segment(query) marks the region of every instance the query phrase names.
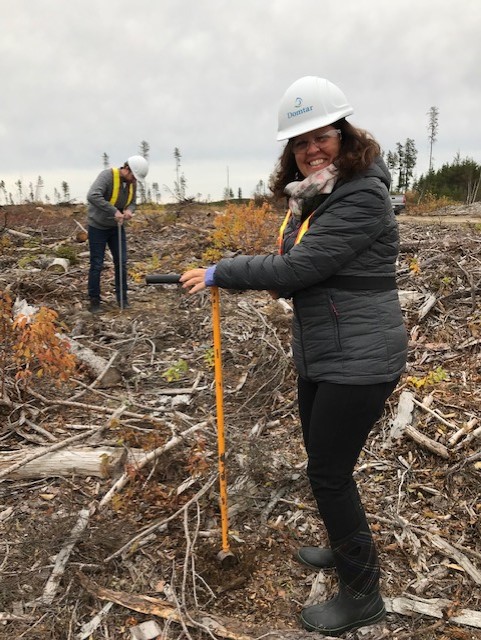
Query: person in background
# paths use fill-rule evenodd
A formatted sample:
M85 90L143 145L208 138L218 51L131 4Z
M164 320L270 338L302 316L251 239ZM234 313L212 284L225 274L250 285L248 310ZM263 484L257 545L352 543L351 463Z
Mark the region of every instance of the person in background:
M318 509L328 533L329 547L302 547L297 552L297 559L314 569L337 568L339 591L332 600L303 608L300 622L308 630L334 636L378 621L386 614L379 588L380 568L374 542L352 472L368 436L406 367L407 339L395 281L395 267L398 254L398 230L389 195L390 175L380 155L379 144L365 131L345 120L353 111L342 90L325 78L306 76L293 83L282 98L279 110L278 140L287 140L274 174L271 188L276 198L287 198L289 208L279 232L279 254L273 255L238 256L221 260L214 266L188 270L180 277L183 285L191 294L210 286L239 290L268 290L274 295L293 300L293 355L298 374L298 407L308 461L307 472Z
M124 308L129 306L127 294L127 253L126 236L124 223L133 217L136 205L136 191L137 181L143 182L148 172L148 162L144 157L137 155L128 158L122 167L102 170L87 193L88 209L88 235L90 255L90 266L88 280L88 294L90 301L89 311L98 314L101 310L101 294L100 281L105 255L105 248L109 247L115 265L115 287L117 303ZM122 290L119 283L122 282Z

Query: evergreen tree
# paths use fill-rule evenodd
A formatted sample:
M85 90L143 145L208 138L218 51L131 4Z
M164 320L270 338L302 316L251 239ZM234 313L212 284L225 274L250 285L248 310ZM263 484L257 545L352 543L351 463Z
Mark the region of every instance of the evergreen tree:
M35 201L37 202L41 202L42 200L42 192L44 185L44 184L43 180L41 176L38 176L35 188Z
M396 143L398 162L398 166L399 170L398 173L398 177L397 190L400 191L403 189L405 182L405 152L404 147L400 142Z
M413 139L407 138L404 146L399 142L396 143L396 152L388 151L386 158L386 164L391 174L392 179L391 190L396 182L397 191L402 192L408 190L413 176L417 158L417 150Z
M20 179L15 182L15 186L17 187L18 201L21 204L23 201L23 185L21 180Z
M182 157L179 148L176 147L174 150L175 168L176 179L174 185L174 196L178 202L182 202L186 200L186 180L184 174L180 170Z
M154 182L153 184L152 182L152 190L155 203L158 204L160 203L161 196L158 182Z
M391 190L395 180L395 176L399 166L399 159L397 153L390 151L388 151L386 159L386 163L387 167L391 174Z
M67 202L70 200L70 192L68 183L65 181L63 181L61 185L62 189L63 197L64 201Z
M408 191L414 173L414 169L416 165L417 157L417 151L414 140L410 138L407 138L404 147L404 160L405 174L404 189Z
M151 197L147 195L146 186L143 182L137 182L137 186L140 193L140 202L145 203L149 199L150 201ZM147 161L149 160L150 146L146 140L140 142L139 152Z
M147 160L149 160L150 148L150 144L146 141L141 141L140 146L140 155L141 155Z
M108 169L110 165L110 162L108 154L105 151L102 156L102 160L104 169Z

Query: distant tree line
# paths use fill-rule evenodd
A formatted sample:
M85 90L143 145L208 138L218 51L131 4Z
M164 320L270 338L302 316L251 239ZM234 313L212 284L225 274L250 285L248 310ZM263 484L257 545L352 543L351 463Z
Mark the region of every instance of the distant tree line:
M16 191L13 193L7 189L6 184L4 180L0 180L0 203L3 199L4 204L9 205L29 203L50 203L51 199L49 195L43 195L44 183L42 176L38 176L35 186L31 181L27 186L20 179L15 182ZM70 201L70 187L66 181L62 181L60 189L54 188L54 194L53 203L58 204Z
M439 109L433 105L428 112L429 168L427 173L416 179L415 172L417 160L417 151L414 139L407 137L404 143L397 142L394 150L389 150L383 155L392 177L391 191L396 192L414 191L420 201L426 195L437 198L446 197L456 201L471 203L481 199L479 188L481 176L481 166L470 158L461 158L459 152L451 163L446 163L439 169L433 170L433 148L437 138L439 123ZM15 184L15 193L8 191L4 180L0 180L0 203L11 204L30 202L50 202L49 195L43 195L44 183L42 177L38 176L36 184L24 185L20 179ZM172 186L162 185L163 190L179 204L197 200L207 202L211 198L202 199L202 194L188 195L186 178L181 166L182 156L179 148L175 147L173 153L175 178ZM158 182L139 184L139 202L144 203L161 204L161 190ZM70 186L63 180L60 189L54 188L53 202L58 204L70 201ZM256 201L263 201L269 197L268 186L262 179L257 183L251 196ZM150 155L150 144L144 140L139 145L139 154L148 160ZM234 200L234 193L227 176L227 185L224 189L223 196L225 200ZM105 151L102 155L102 163L104 170L110 167L110 157ZM238 187L237 194L238 201L242 200L242 190Z
M479 187L481 178L481 165L468 158L461 159L459 152L455 158L452 164L445 163L441 168L436 171L432 170L425 175L421 175L419 179L414 183L413 188L421 199L424 194L430 194L438 198L446 197L452 200L464 202L467 204L472 204L480 199Z
M415 178L414 174L417 158L417 150L413 139L407 138L404 144L396 143L396 151L389 150L385 156L386 163L392 175L392 191L405 192L411 189L416 194L419 201L425 196L437 198L447 197L452 200L471 204L481 198L479 187L481 176L481 166L470 158L461 158L459 152L455 157L452 163L446 163L438 170L433 169L433 148L437 138L439 123L439 109L433 105L428 112L429 169L427 173Z

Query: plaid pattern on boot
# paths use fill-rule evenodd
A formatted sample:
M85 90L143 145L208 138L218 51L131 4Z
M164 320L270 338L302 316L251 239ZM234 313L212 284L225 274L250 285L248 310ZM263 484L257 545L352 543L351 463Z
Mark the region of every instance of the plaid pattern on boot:
M361 598L378 589L380 572L378 557L370 530L360 530L353 535L333 547L336 565L342 587L351 598Z

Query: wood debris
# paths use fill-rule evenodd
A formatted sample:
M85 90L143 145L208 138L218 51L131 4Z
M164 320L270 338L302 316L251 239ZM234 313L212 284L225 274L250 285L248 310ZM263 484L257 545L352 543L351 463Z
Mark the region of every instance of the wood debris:
M23 208L7 236L15 251L1 253L0 286L28 307L52 306L64 324L62 334L78 355L79 366L71 383L59 387L41 379L23 390L13 381L15 372L7 371L0 403L0 623L10 637L87 640L91 636L130 640L135 632L151 633L148 622L165 637L291 640L315 640L316 636L300 629L298 617L301 606L331 597L336 590L335 575L314 574L294 560L297 546L327 543L305 475L306 460L296 410L296 379L290 353L291 301L275 300L263 292L222 293L221 302L230 540L240 564L224 571L215 563L221 540L216 454L217 449L210 307L208 295L186 296L177 285L153 289L142 283L155 255L155 270L175 273L200 262L215 215L207 206L192 205L165 217L157 212L138 215L129 242L131 308L120 314L112 292L113 264L106 260L104 313L94 317L84 309L88 252L76 241L86 217L47 207L41 212ZM400 215L401 247L398 271L399 294L409 336L408 368L362 452L355 475L378 546L382 570L382 589L389 612L382 623L350 634L350 640L403 640L432 635L469 640L481 632L481 503L479 497L481 450L481 260L480 218L454 223L412 221ZM35 265L67 244L79 258L59 274ZM33 268L18 266L19 256L31 255L28 244L35 244Z

